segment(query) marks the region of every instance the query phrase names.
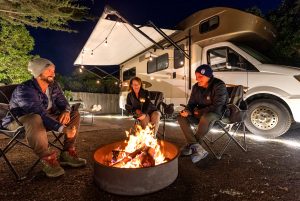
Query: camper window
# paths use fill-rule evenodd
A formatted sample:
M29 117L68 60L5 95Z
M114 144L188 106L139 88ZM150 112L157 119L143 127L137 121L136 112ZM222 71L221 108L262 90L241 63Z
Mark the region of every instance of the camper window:
M222 71L226 70L226 56L227 52L226 48L216 48L218 49L213 49L208 51L207 54L208 62L212 67L214 71Z
M210 50L209 50L207 54L208 62L212 67L214 71L258 71L254 66L240 55L233 50L227 47L221 47L223 48L218 48Z
M219 26L219 17L217 16L213 16L215 17L212 17L200 23L199 27L199 31L201 34L204 33L211 31L215 29Z
M180 52L180 49L179 51L176 47L174 50L174 69L176 69L180 68L184 66L185 58L184 54ZM182 44L181 43L180 48L184 50L184 45Z
M136 67L132 67L134 68L131 68L127 70L126 69L123 73L123 80L130 80L132 78L136 76Z
M152 59L152 61L149 60L147 63L147 72L148 74L163 70L168 68L169 64L169 56L167 52L166 54L164 54Z

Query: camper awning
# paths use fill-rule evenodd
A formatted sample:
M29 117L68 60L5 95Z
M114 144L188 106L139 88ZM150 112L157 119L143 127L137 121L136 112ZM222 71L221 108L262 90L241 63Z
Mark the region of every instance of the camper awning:
M118 65L124 62L130 58L145 50L154 44L127 23L119 22L114 21L101 18L100 19L74 63L74 65ZM163 37L151 27L144 26L139 29L146 34L156 42L162 41ZM162 29L168 36L175 32L175 30Z

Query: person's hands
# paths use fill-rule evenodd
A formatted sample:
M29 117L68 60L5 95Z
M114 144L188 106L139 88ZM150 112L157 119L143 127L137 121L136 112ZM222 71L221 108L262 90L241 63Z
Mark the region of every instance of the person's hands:
M58 119L60 123L64 125L69 123L70 121L70 112L65 111L60 114Z
M138 115L138 116L142 114L142 111L138 109L134 112Z
M141 114L137 119L141 121L145 119L146 118L146 114Z
M200 111L197 109L194 110L194 115L195 117L199 117L200 115Z
M68 139L69 138L73 138L75 135L77 130L75 126L71 126L73 127L66 127L63 129L63 133L65 133Z
M183 117L187 117L188 115L188 111L184 110L183 109L180 113L181 116Z

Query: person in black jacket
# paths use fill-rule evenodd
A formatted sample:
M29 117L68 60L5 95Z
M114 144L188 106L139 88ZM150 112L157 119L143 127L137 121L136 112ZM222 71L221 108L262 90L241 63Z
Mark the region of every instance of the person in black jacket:
M59 165L67 165L73 167L80 167L86 165L86 160L78 157L75 148L75 140L78 133L80 118L79 112L71 110L71 108L62 91L58 84L54 81L55 73L55 65L47 59L41 58L36 58L29 62L28 69L33 76L33 78L24 82L17 86L13 93L9 104L11 112L23 125L26 132L26 138L29 144L33 149L35 154L40 158L43 165L44 165L43 170L48 177L57 177L64 174L64 169ZM48 142L47 133L50 129L51 130L66 134L65 137L63 151L60 155L60 161L58 161L56 152L50 151L48 148ZM14 130L20 126L9 113L1 122L3 127L9 130Z
M130 113L133 113L135 117L139 120L143 129L147 126L149 122L154 126L154 131L155 137L158 130L160 118L161 115L156 106L151 102L149 94L149 91L146 90L142 88L142 82L140 78L139 77L135 77L130 80L129 89L129 95L128 93L127 98L126 105L131 109L128 109Z
M192 88L191 95L186 108L181 112L178 118L178 121L188 143L182 151L182 155L191 155L192 162L195 163L206 157L208 153L200 144L203 138L208 132L212 123L216 120L220 118L224 111L228 100L228 94L225 83L221 80L213 76L213 72L210 66L206 64L202 64L195 70L195 74L197 82ZM195 136L190 126L191 123L198 124L198 128Z

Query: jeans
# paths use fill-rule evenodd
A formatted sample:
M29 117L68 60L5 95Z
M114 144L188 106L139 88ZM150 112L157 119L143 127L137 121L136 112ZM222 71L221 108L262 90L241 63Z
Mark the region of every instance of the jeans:
M50 154L50 151L48 149L48 142L47 131L45 127L44 126L41 116L37 114L28 114L19 118L19 120L23 125L25 129L26 134L26 138L30 147L32 147L35 154L41 158L45 156ZM63 150L67 150L73 147L78 133L80 120L80 116L78 111L72 111L70 114L70 122L65 126L70 127L74 126L78 129L74 137L69 139L65 136L64 141L64 145ZM7 128L10 130L14 130L19 127L18 122L14 121L9 124ZM51 117L57 120L59 115L49 114Z
M159 111L155 111L151 113L149 117L148 113L145 118L146 119L141 120L140 122L143 129L147 126L149 122L153 125L154 125L154 133L156 136L159 126L159 125L161 114Z
M186 140L188 144L202 143L202 140L209 131L211 127L216 120L220 119L220 115L217 114L212 112L210 112L202 115L199 119L193 116L183 117L180 114L177 119L180 126L184 134ZM197 125L198 123L198 127L196 133L195 133L191 127L191 123L193 125Z

